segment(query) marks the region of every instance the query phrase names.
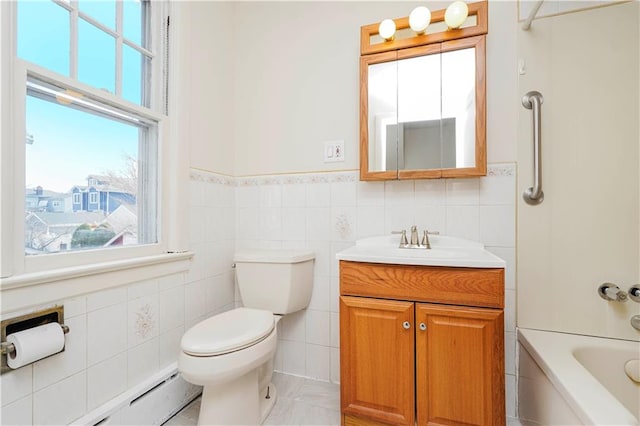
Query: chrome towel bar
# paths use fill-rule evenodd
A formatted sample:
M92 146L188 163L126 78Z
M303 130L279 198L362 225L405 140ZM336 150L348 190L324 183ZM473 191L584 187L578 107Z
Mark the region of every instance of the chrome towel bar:
M523 106L527 109L532 109L533 115L533 139L534 161L534 185L523 192L524 201L531 205L536 205L541 203L544 198L544 194L542 190L541 150L541 106L544 100L542 94L536 91L529 91L522 99Z

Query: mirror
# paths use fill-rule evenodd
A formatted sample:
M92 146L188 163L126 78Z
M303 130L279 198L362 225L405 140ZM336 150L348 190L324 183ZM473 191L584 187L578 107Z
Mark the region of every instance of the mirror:
M485 35L470 37L376 53L361 56L361 180L377 180L479 176L486 175L485 112Z

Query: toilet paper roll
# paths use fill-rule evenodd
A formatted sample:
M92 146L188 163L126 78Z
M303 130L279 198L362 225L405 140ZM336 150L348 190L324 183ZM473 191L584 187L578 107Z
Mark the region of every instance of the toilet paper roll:
M7 354L7 363L10 368L15 369L61 351L64 347L65 342L64 333L59 323L50 323L11 334L7 336L7 342L12 343L15 347L15 351L11 353Z

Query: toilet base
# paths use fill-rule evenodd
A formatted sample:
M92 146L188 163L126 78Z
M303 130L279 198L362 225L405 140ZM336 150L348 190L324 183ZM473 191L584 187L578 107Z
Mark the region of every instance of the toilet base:
M277 401L277 389L273 383L269 383L267 389L264 394L260 396L260 425L264 422L269 415ZM266 397L268 393L269 398Z
M260 423L260 409L257 370L253 369L237 379L217 385L204 386L198 422L198 426L211 425L256 425Z
M277 389L271 382L262 394L258 396L258 370L254 369L236 380L217 386L204 386L203 391L201 405L198 421L198 426L211 425L258 425L263 423L270 413L277 400Z

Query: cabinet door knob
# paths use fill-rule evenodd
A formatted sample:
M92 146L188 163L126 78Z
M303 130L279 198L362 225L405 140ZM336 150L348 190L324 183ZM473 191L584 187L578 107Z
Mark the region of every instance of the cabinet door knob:
M425 323L420 323L419 326L420 330L425 331L427 327Z
M403 322L403 328L405 329L409 329L410 327L410 323L408 321L404 321L406 322Z

